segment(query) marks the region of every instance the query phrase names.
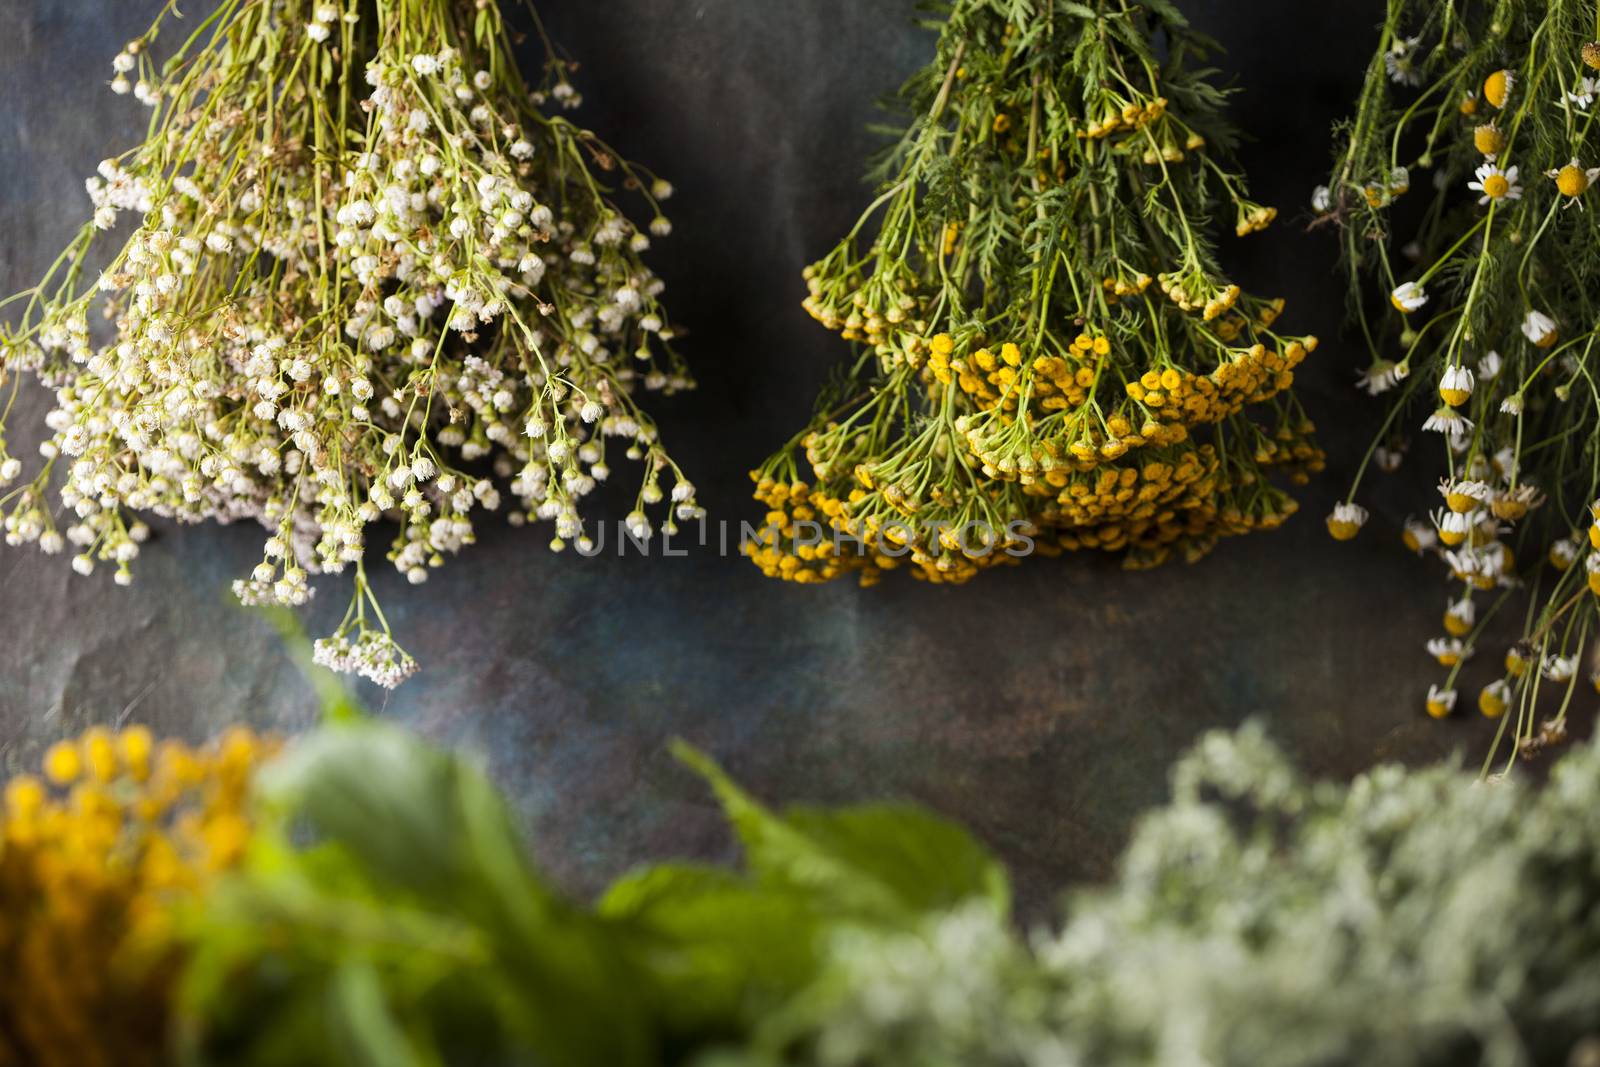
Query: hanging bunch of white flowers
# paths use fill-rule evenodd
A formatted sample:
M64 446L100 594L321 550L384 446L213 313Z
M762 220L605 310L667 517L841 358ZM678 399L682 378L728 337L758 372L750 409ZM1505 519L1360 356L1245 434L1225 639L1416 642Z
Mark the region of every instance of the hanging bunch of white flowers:
M548 62L536 85L523 81L497 3L399 0L372 8L351 0L226 0L177 53L158 66L149 54L171 10L115 60L114 92L133 89L154 112L147 141L103 165L87 185L96 213L39 287L18 296L22 315L0 337L0 381L13 395L25 370L56 391L41 468L26 483L0 432L0 517L8 543L72 552L80 574L107 563L126 585L150 514L183 522L255 520L268 530L263 561L234 587L244 603L303 604L312 574L350 572L355 590L344 624L317 648L319 661L392 687L417 666L393 639L363 569L372 525L385 518L398 526L387 557L414 583L473 540L478 512L508 509L512 522L552 521L555 549L586 541L578 505L607 476L618 451L644 467L630 530L649 535L651 505L662 505L666 523L700 515L693 488L667 454L636 392L689 389L656 278L640 257L671 226L660 208L671 188L559 114L579 103L566 62L545 39ZM130 214L138 223L97 281L86 268L96 236ZM621 191L646 207L641 228L612 199ZM68 524L59 526L51 488L57 485ZM99 316L112 325L106 338L89 326Z

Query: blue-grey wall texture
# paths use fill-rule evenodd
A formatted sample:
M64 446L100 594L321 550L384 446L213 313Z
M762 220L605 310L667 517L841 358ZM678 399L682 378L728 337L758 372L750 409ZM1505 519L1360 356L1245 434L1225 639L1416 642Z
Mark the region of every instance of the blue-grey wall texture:
M383 577L394 625L425 670L392 696L364 693L383 714L477 753L516 798L542 862L576 891L589 890L633 861L670 855L722 856L731 847L705 790L666 755L665 741L679 735L705 748L772 802L913 798L971 825L1012 863L1027 901L1069 880L1103 874L1140 809L1164 796L1166 766L1200 731L1257 716L1316 773L1349 775L1382 758L1418 760L1487 743L1486 724L1471 714L1437 725L1420 712L1431 669L1422 649L1446 601L1439 575L1398 547L1399 512L1378 513L1360 541L1335 545L1320 523L1359 460L1380 413L1351 387L1363 354L1339 340L1344 298L1329 239L1302 231L1304 205L1331 158L1331 126L1349 105L1374 40L1380 0L1321 5L1268 0L1186 0L1192 18L1223 41L1255 194L1286 217L1265 235L1224 243L1225 258L1251 288L1289 297L1288 323L1325 338L1300 380L1330 456L1328 474L1302 494L1303 513L1281 531L1228 542L1201 565L1127 575L1102 558L1035 559L953 590L893 579L872 590L773 584L743 560L701 550L673 559L551 556L544 531L495 527L420 589ZM873 147L874 101L932 55L909 0L542 0L553 34L583 63L584 122L676 182L675 235L652 252L703 388L657 407L660 421L716 519L756 519L745 472L805 421L814 391L847 348L802 313L800 269L830 247L869 199L859 176ZM256 529L160 527L129 590L72 574L64 560L0 547L0 774L34 761L46 742L91 724L134 719L196 739L237 718L290 731L313 721L311 693L268 624L230 604L226 586L260 560ZM0 27L0 289L31 285L90 210L81 180L142 132L142 108L107 91L112 55L150 22L160 0L4 0ZM30 384L10 421L20 455L40 436L44 394ZM344 599L332 588L306 614L312 634L336 624Z

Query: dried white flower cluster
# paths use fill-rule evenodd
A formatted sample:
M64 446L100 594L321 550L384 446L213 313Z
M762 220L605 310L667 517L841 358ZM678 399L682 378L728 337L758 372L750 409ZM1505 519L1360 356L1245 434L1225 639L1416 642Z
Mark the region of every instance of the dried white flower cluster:
M693 488L668 456L633 393L691 388L659 298L664 287L640 257L671 226L659 208L671 186L623 161L592 134L541 108L579 102L554 51L539 88L521 81L496 3L402 0L372 12L354 1L228 0L200 43L192 42L158 70L146 58L161 23L116 58L117 90L139 68L138 95L157 110L150 139L88 181L96 214L3 338L1 380L31 370L57 392L42 471L0 498L6 541L61 552L70 541L81 574L109 562L124 585L147 530L137 512L188 522L256 520L269 530L262 563L235 587L244 603L304 604L311 574L353 571L355 593L343 626L318 648L318 661L392 687L417 666L393 640L362 569L371 525L384 518L399 524L388 558L414 583L474 539L476 513L499 510L508 491L512 521L551 520L555 550L585 538L578 504L609 476L616 452L644 465L631 532L650 535L649 507L663 504L667 523L700 516ZM130 213L141 223L95 285L83 278L92 238ZM649 233L635 226L610 199L609 176L650 207ZM46 493L58 465L71 524L58 530ZM0 436L0 487L22 474ZM92 313L114 324L109 341L90 336Z
M1211 735L1174 772L1175 801L1143 821L1113 887L1075 896L1064 927L1020 942L992 903L972 903L908 929L844 925L829 944L821 978L766 1020L748 1050L714 1061L723 1067L963 1064L967 1067L1060 1067L1079 1063L1139 1067L1309 1067L1332 1064L1477 1065L1588 1064L1600 1053L1600 823L1600 748L1588 743L1564 758L1546 785L1503 779L1485 782L1447 766L1421 771L1382 766L1346 785L1306 784L1257 730Z

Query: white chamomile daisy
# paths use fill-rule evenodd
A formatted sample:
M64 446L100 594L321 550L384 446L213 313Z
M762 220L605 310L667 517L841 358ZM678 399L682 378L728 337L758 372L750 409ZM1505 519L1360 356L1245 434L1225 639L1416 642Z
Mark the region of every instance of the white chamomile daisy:
M1564 571L1575 563L1581 550L1581 543L1573 538L1562 538L1553 543L1547 555L1548 562L1557 570Z
M1347 502L1336 505L1326 520L1327 529L1334 540L1345 541L1353 539L1368 519L1368 511L1359 505Z
M1516 74L1510 70L1502 69L1489 74L1484 82L1483 93L1485 100L1496 109L1503 109L1516 85Z
M1468 189L1482 193L1478 204L1484 205L1495 201L1520 199L1523 191L1519 183L1519 168L1515 166L1503 169L1492 163L1484 163L1475 170L1475 180L1468 183Z
M1429 298L1422 285L1416 282L1405 282L1396 287L1391 294L1391 303L1395 308L1403 313L1409 313L1419 309L1427 303Z
M1578 661L1578 656L1564 657L1552 654L1546 657L1542 667L1542 673L1547 680L1557 684L1564 684L1572 680L1575 675Z
M1559 192L1569 200L1566 206L1578 205L1581 210L1582 204L1579 199L1600 176L1600 168L1583 168L1575 157L1562 167L1547 171L1546 176L1554 180Z
M1476 620L1475 602L1469 597L1464 598L1451 602L1447 607L1443 621L1444 629L1453 636L1463 637L1470 632Z
M1440 719L1448 716L1454 708L1457 697L1456 691L1452 689L1442 689L1435 685L1431 685L1429 690L1426 702L1426 708L1430 716Z
M1459 364L1454 364L1446 368L1439 385L1439 393L1444 402L1452 407L1459 407L1468 400L1475 386L1475 379L1472 371Z
M1597 82L1591 77L1581 77L1572 90L1566 92L1566 100L1581 111L1586 111L1593 102L1597 91Z
M1410 38L1396 37L1391 46L1384 56L1385 67L1390 78L1399 85L1416 86L1421 85L1423 76L1417 62L1417 54L1420 38L1414 37Z
M1443 510L1435 514L1434 518L1441 543L1450 547L1454 547L1465 542L1477 522L1478 515L1476 511L1463 513L1450 510Z
M1389 391L1409 374L1409 369L1405 364L1382 360L1376 360L1367 370L1358 375L1357 384L1371 395L1375 396Z
M1437 547L1438 542L1437 531L1429 524L1413 518L1406 521L1402 533L1402 541L1410 551L1419 554Z
M1470 430L1473 424L1453 408L1444 405L1438 409L1424 421L1423 427L1425 431L1453 434Z
M1553 345L1558 335L1558 327L1554 320L1547 315L1536 310L1530 310L1525 317L1521 328L1525 337L1537 347L1547 348Z
M1474 480L1453 480L1445 479L1440 482L1438 488L1449 510L1459 513L1467 513L1473 511L1486 502L1493 493L1492 487L1485 482Z

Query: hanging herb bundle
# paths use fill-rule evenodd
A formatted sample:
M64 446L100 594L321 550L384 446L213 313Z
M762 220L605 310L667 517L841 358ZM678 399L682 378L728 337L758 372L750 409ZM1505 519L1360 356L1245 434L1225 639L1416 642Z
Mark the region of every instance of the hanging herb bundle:
M1284 302L1244 294L1223 272L1208 232L1211 217L1227 211L1240 237L1266 227L1276 212L1251 201L1227 151L1235 138L1221 116L1226 96L1195 63L1211 46L1169 2L956 0L944 6L936 60L900 91L906 127L878 170L884 190L843 243L805 272L811 316L864 347L853 368L823 396L813 423L753 474L769 527L747 550L767 575L809 583L856 571L867 584L908 556L917 575L951 583L1033 551L1097 549L1123 553L1130 568L1201 557L1222 536L1278 526L1296 507L1268 474L1300 481L1323 464L1309 421L1289 390L1295 369L1317 342L1274 332Z
M7 541L73 552L80 573L109 562L123 585L147 532L142 512L185 521L255 519L269 530L263 562L235 590L245 603L304 604L313 574L353 571L353 600L342 626L317 648L320 661L392 687L416 668L392 637L363 568L370 526L383 518L399 523L388 558L414 583L473 540L475 513L499 509L503 487L515 498L511 521L553 520L556 549L585 540L578 505L608 475L617 451L644 465L637 506L626 522L636 537L652 532L646 509L670 496L668 519L699 515L693 487L673 465L635 391L687 389L656 279L640 256L670 225L658 205L672 190L557 113L578 103L567 62L546 43L548 63L537 86L524 83L496 1L225 0L162 65L149 55L174 8L116 58L113 91L132 91L153 110L148 138L88 182L96 214L39 287L21 295L22 315L0 338L11 399L25 370L56 390L42 470L0 498ZM96 280L86 267L97 236L129 212L141 222ZM614 184L637 196L651 211L647 234L612 201ZM59 528L47 492L56 472L71 524ZM22 473L0 438L0 485ZM103 343L89 323L100 315L112 325Z
M1427 649L1450 673L1428 693L1427 711L1440 718L1455 708L1457 681L1491 618L1526 588L1526 613L1498 677L1479 692L1478 707L1501 722L1524 752L1565 737L1568 708L1582 680L1582 656L1600 618L1600 390L1593 375L1600 324L1600 271L1593 267L1600 226L1589 189L1600 173L1600 130L1595 129L1600 14L1592 0L1390 1L1382 36L1330 185L1315 192L1316 210L1339 225L1354 303L1373 358L1360 384L1391 402L1389 420L1367 459L1383 471L1399 466L1412 428L1424 430L1423 460L1439 473L1438 497L1420 502L1404 530L1407 547L1440 558L1454 588L1443 620L1446 633L1427 642ZM1328 519L1334 537L1352 538L1368 515L1354 500L1360 474L1349 498ZM1433 193L1413 217L1394 208L1411 186L1411 172L1431 169ZM1554 692L1560 711L1537 723L1538 698ZM1378 312L1361 300L1368 291L1387 298Z

